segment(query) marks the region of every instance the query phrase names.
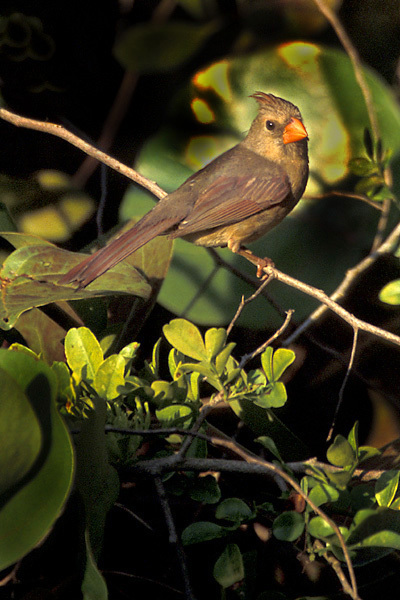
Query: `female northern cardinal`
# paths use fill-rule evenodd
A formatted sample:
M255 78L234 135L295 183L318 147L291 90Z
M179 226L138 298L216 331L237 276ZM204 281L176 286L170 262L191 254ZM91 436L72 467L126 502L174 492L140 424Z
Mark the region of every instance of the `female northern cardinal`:
M84 287L158 235L166 234L173 238L181 237L198 245L209 247L227 246L235 253L245 254L242 244L256 240L274 227L292 210L303 194L308 176L307 134L299 109L291 103L271 94L257 92L251 96L259 103L259 111L245 139L189 178L176 190L163 198L140 220L130 229L112 240L106 246L87 258L61 278L60 284L77 283L79 287Z

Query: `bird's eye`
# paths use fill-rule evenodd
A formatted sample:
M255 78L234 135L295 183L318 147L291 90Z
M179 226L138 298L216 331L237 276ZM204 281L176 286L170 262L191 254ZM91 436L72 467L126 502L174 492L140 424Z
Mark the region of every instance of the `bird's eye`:
M275 127L275 123L269 120L267 120L266 123L266 127L269 131L273 131Z

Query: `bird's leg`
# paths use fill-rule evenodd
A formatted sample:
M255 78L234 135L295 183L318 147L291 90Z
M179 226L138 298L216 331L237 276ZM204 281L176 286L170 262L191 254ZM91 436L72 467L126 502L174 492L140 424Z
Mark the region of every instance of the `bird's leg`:
M248 260L257 267L257 274L256 272L258 278L263 278L267 276L264 272L264 268L269 266L273 267L275 266L272 260L268 257L262 258L257 256L249 249L229 239L228 247L233 253L238 254L242 256Z

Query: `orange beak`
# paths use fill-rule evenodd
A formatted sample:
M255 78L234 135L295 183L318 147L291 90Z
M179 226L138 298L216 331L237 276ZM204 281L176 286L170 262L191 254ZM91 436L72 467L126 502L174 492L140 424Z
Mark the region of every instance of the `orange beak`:
M285 144L295 142L308 137L307 132L303 124L298 118L292 117L290 121L284 129L283 136L283 141Z

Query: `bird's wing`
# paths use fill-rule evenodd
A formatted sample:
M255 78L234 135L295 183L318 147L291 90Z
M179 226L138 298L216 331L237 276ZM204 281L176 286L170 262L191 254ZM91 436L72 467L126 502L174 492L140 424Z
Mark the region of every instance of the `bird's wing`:
M292 195L288 177L279 172L272 175L252 176L228 176L222 175L212 182L198 197L193 207L172 236L177 237L235 223L282 202Z

